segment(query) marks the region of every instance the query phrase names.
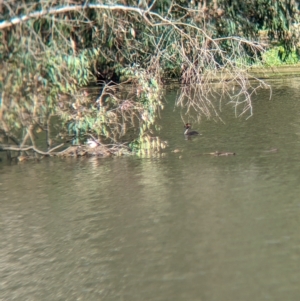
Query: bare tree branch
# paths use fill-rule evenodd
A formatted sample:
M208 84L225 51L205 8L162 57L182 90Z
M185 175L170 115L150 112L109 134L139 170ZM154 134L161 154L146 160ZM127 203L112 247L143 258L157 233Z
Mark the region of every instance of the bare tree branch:
M47 15L51 15L64 13L74 11L81 11L89 9L96 9L117 10L130 11L135 12L145 17L145 13L148 12L140 8L121 5L115 5L95 4L86 4L82 5L74 5L59 7L55 7L48 9L44 9L39 11L35 11L26 15L21 16L12 18L9 20L0 22L0 29L2 29L16 25L24 22L34 18L39 18Z
M44 152L38 149L34 146L22 147L15 147L2 145L2 147L0 144L0 150L3 151L15 151L22 152L32 150L36 153L40 154L41 155L45 155L47 156L53 154L53 151L65 145L64 144L64 143L61 144L53 148L46 152Z

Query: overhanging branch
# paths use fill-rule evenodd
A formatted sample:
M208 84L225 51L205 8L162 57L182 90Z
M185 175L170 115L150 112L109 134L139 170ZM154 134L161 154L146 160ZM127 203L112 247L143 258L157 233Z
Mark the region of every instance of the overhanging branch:
M59 14L74 11L80 11L88 9L100 9L115 10L130 11L135 12L143 16L148 11L135 7L126 6L122 5L115 5L95 4L90 4L86 5L77 5L58 7L54 7L46 10L35 11L26 15L25 15L18 17L11 18L10 20L0 22L0 29L3 29L22 23L31 19L43 17L43 16L48 15Z

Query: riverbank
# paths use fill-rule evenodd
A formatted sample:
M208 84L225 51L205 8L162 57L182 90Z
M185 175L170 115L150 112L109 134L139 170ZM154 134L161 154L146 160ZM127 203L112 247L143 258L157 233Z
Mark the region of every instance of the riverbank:
M280 78L287 77L296 77L300 76L300 65L298 64L296 65L286 65L270 67L253 67L249 68L249 75L260 79Z
M269 67L270 66L251 66L247 69L242 70L244 78L253 79L265 80L266 79L276 79L292 77L296 77L300 76L300 64L295 65L285 65ZM236 78L236 74L229 70L223 70L222 72L218 72L204 75L205 78L204 82L218 83L226 81L231 81Z

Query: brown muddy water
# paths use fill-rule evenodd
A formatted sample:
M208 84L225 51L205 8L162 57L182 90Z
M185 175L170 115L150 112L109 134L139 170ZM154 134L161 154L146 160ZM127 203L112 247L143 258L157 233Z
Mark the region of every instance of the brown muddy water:
M45 159L39 163L27 162L10 165L3 160L0 165L0 300L55 300L160 301L225 301L282 300L297 301L300 297L300 117L300 87L298 78L272 82L274 96L270 101L268 91L263 91L254 97L254 116L249 119L235 117L230 106L224 106L223 118L226 124L203 119L200 124L193 124L194 129L201 132L202 136L186 141L183 135L183 125L178 108L174 110L175 93L168 91L167 104L160 121L162 128L161 136L170 143L163 157L141 158L135 157L100 159ZM216 151L237 152L236 156L215 157L201 154ZM173 149L181 149L182 153L172 153ZM278 152L264 152L276 147Z

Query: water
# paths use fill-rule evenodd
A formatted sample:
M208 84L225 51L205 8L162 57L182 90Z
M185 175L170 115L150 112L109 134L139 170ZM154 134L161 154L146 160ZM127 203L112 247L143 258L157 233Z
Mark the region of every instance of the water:
M0 163L0 300L121 300L138 301L143 300L160 301L203 300L208 301L299 300L300 258L300 241L298 231L300 223L300 154L299 150L300 112L299 90L297 80L290 79L286 81L273 82L273 99L268 101L268 91L263 91L254 98L254 116L247 121L243 118L235 119L229 106L224 107L223 117L225 124L204 120L199 124L193 124L194 129L200 131L203 135L192 140L185 140L182 134L183 124L178 110L173 111L175 94L169 92L167 109L162 113L162 135L169 143L164 156L155 158L63 159L46 159L38 163L28 162L10 165L5 162ZM215 151L237 152L237 156L217 157L202 154ZM278 148L279 152L264 152L272 148ZM182 153L172 153L173 149L181 149Z

